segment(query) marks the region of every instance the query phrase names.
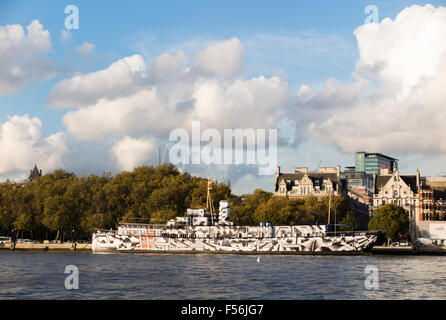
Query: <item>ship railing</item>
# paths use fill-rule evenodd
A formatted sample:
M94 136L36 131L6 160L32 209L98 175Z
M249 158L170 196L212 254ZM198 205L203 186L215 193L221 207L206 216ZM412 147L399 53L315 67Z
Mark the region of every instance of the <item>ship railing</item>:
M120 228L133 229L149 229L166 228L166 225L164 224L151 224L133 223L120 223L119 226Z
M338 230L340 231L335 231L325 232L325 236L335 237L350 236L370 236L374 235L378 236L379 235L379 231L346 231Z
M96 234L116 234L117 232L116 230L108 229L110 230L104 229L98 229L96 232Z

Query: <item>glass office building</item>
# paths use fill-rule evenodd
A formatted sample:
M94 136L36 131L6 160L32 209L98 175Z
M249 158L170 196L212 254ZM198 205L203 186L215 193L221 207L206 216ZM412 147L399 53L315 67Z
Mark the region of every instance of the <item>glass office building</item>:
M383 167L388 167L392 172L395 165L397 169L398 160L394 158L378 153L356 152L355 157L355 172L364 172L371 175L375 173L378 175L380 174L380 169Z

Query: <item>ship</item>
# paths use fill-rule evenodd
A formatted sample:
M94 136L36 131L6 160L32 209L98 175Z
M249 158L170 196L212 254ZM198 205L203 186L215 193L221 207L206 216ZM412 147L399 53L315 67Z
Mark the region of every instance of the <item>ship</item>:
M284 225L274 226L268 222L263 222L256 226L236 226L230 219L231 203L225 200L220 201L218 213L214 212L210 191L212 187L212 182L208 181L207 207L198 209L187 209L186 214L170 220L163 224L121 222L116 230L99 230L92 235L92 249L94 253L109 252L141 252L190 253L254 253L321 253L325 252L342 253L359 253L368 251L372 248L378 237L377 233L365 231L331 231L329 225Z

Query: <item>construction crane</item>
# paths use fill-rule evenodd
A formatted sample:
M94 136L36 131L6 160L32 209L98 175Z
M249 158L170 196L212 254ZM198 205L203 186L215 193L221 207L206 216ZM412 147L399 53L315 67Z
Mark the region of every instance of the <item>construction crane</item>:
M166 159L167 150L168 146L165 144L164 143L163 148L159 147L158 161L158 165L165 163Z
M319 162L314 172L318 172L319 169L322 162L323 161L319 161Z

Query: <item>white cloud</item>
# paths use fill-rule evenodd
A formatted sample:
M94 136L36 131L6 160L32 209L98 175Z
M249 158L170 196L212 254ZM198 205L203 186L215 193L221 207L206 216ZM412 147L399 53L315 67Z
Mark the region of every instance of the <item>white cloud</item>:
M378 24L368 24L360 27L355 30L360 55L354 75L357 81L348 85L342 85L333 80L328 80L325 88L317 92L309 88L302 88L295 107L304 114L307 109L306 120L312 122L309 126L309 132L320 141L336 145L344 151L351 152L359 150L400 153L438 153L446 151L446 132L443 127L446 122L446 109L444 109L446 77L446 8L428 5L410 7L401 11L394 20L387 18Z
M0 163L0 175L7 173L16 173L30 170L36 162L40 168L46 171L50 171L62 166L62 156L67 152L66 137L64 133L57 133L45 137L40 119L36 118L30 118L28 115L20 116L15 115L2 124L0 122L0 148L1 152Z
M72 39L72 36L69 30L65 29L61 29L61 41L67 41Z
M77 140L89 140L100 139L111 133L120 136L153 136L166 139L171 129L180 127L190 129L191 120L200 120L204 128L211 127L219 129L228 128L273 128L275 122L284 115L281 109L287 98L287 83L276 77L266 78L262 76L246 79L220 76L211 74L204 74L193 66L188 66L185 54L181 51L174 55L164 54L156 58L147 72L145 62L141 56L137 55L121 59L105 69L85 75L78 75L60 82L53 87L48 99L50 106L74 106L79 107L64 116L63 122L67 127L70 136ZM239 42L232 39L228 43ZM225 40L223 47L228 44Z
M112 136L122 140L166 139L171 129L178 128L190 129L191 120L200 120L203 128L271 128L282 125L281 136L291 143L299 144L301 135L309 135L321 142L331 144L346 152L361 150L397 153L411 152L430 153L446 151L446 132L442 129L446 121L446 109L444 109L446 76L446 46L442 40L446 34L446 8L437 8L429 5L408 7L398 14L394 20L386 19L379 24L361 26L354 31L360 53L351 83L345 84L335 79L328 79L323 88L319 90L303 84L295 95L289 96L287 83L278 77L260 76L246 79L241 77L243 45L235 38L208 46L195 55L195 59L191 64L182 50L175 54L165 53L156 58L147 69L143 57L128 57L120 60L106 69L62 81L53 87L49 100L52 105L73 106L78 107L65 115L63 121L71 138L88 141ZM128 165L114 155L121 168ZM148 153L144 150L142 158L146 158ZM132 72L134 66L139 66Z
M157 57L151 65L150 68L150 75L151 79L155 82L160 82L168 80L173 80L173 78L185 69L187 61L187 58L183 51L179 51L176 55L172 55L168 53L165 53Z
M247 80L238 80L231 82L222 82L215 79L197 79L192 83L179 83L160 87L150 86L130 95L116 99L102 100L95 104L69 112L64 116L63 121L72 137L78 140L87 140L100 139L110 133L122 135L152 135L167 139L169 131L175 128L182 128L190 130L192 120L200 120L203 128L210 127L219 129L230 128L273 128L276 120L280 118L282 114L280 108L286 99L287 84L276 77L268 78L260 77Z
M156 145L153 140L145 139L141 138L139 139L135 139L127 136L120 140L111 148L110 152L114 158L116 158L118 166L121 170L131 171L134 168L141 165L147 164L147 162L150 158L155 153L156 149Z
M52 50L49 30L44 30L38 20L33 20L26 28L27 34L21 25L12 25L0 26L0 95L12 93L24 87L29 83L38 79L43 80L50 78L59 72L58 68L50 61L39 56L48 53Z
M203 70L202 66L188 65L188 60L183 51L174 54L163 53L151 63L147 71L146 63L142 57L137 55L121 59L103 70L87 74L79 74L58 83L53 87L48 98L49 104L54 107L77 107L64 115L63 121L71 138L77 141L98 141L105 138L124 139L113 148L114 156L120 168L130 168L136 156L132 156L126 161L116 155L117 149L131 144L135 149L135 154L144 148L136 148L135 141L151 139L167 140L172 129L183 128L190 131L192 120L201 121L202 130L209 127L220 129L222 133L225 128L240 128L267 129L275 127L275 123L284 116L283 106L287 100L287 83L276 77L267 78L262 76L245 79L234 76L233 72L240 67L240 61L231 62L217 74ZM222 47L230 57L230 46L239 55L239 40L231 39L222 43ZM205 48L203 52L212 52L219 44L213 44Z
M441 56L446 52L446 8L442 7L436 8L431 5L423 6L412 6L401 11L394 20L386 18L379 24L366 24L356 29L354 33L357 39L360 57L356 67L357 74L367 76L398 85L397 89L402 90L396 93L401 97L409 95L411 90L422 78L436 75Z
M196 58L199 67L208 72L226 75L230 75L239 71L241 66L241 56L245 49L238 38L230 38L232 39L208 45L204 50L197 53Z
M83 44L77 47L76 48L76 49L80 55L85 56L86 56L92 53L93 52L95 47L94 44L92 44L88 42L84 41Z
M80 106L94 104L103 99L111 99L126 95L140 88L140 81L146 77L146 65L141 55L134 55L119 60L111 65L106 69L87 74L75 74L72 78L63 80L59 82L52 88L48 98L49 105L53 107L61 107Z

